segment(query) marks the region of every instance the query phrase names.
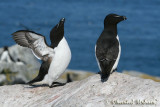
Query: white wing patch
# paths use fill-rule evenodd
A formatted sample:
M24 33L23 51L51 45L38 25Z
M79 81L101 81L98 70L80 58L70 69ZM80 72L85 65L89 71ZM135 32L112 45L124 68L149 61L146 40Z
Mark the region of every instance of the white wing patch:
M111 72L112 74L113 70L115 70L117 68L119 61L121 53L121 47L118 35L116 36L118 37L116 37L119 42L119 51L118 56L112 68Z
M98 66L101 72L101 68L98 60L96 54L96 48L97 46L95 44L95 55Z

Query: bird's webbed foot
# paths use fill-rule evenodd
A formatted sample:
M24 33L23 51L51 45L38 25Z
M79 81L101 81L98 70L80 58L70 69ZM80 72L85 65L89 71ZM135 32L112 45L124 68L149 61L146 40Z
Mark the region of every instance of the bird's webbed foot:
M116 71L117 71L117 67L116 69L115 68L111 74L115 72Z
M63 86L67 83L54 82L53 82L51 86L48 87L51 88L59 86Z
M95 74L101 74L101 71L100 71Z

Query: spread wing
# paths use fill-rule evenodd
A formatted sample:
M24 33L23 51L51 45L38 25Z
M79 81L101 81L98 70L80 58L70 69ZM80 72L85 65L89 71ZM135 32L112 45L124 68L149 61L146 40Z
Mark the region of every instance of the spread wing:
M19 30L21 31L18 31L12 34L13 36L13 40L14 38L15 42L21 46L30 48L35 56L39 59L44 60L45 60L46 56L47 56L54 53L52 48L49 47L46 43L45 37L41 35L31 31L23 30Z

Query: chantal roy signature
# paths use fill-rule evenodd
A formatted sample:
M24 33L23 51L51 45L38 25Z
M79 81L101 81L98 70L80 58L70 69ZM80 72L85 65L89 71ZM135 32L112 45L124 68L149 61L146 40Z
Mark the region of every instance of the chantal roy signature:
M146 99L140 100L142 99L134 100L136 99L132 99L130 100L113 100L109 102L111 103L113 105L156 105L157 101L157 99L152 99L150 100ZM106 101L108 102L110 101L108 101Z

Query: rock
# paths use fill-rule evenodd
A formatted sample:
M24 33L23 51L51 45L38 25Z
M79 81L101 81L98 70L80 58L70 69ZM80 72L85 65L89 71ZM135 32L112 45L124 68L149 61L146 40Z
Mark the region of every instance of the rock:
M6 76L4 74L0 74L0 85L2 85L6 80Z
M15 45L8 48L8 49L11 56L15 62L8 63L4 61L0 61L0 74L4 74L6 77L6 81L3 81L4 84L9 84L24 83L28 82L28 81L33 79L38 72L40 65L40 64L36 58L34 56L29 48L25 48L18 45ZM0 54L2 54L3 48L0 49ZM0 80L0 84L3 85L1 81ZM19 59L20 61L20 62L18 61Z
M157 77L146 74L141 72L135 71L125 71L124 69L123 73L137 77L139 77L145 79L151 79L157 82L160 82L160 77Z
M67 69L59 78L59 79L55 81L57 82L64 83L68 82L79 81L84 79L90 76L96 74L88 71L76 70ZM70 75L69 76L69 77L66 76ZM68 81L69 78L70 81Z
M26 85L19 85L1 86L0 89L0 105L4 107L13 106L18 106L33 107L42 106L49 107L53 106L54 107L104 107L126 107L130 106L134 107L136 106L151 107L149 106L159 107L160 105L160 97L159 93L160 87L160 83L147 79L143 79L136 77L134 77L121 73L114 72L110 77L107 82L102 83L100 80L100 75L96 74L85 79L80 81L77 81L69 83L64 86L55 87L51 88L43 86L37 87L30 86Z
M39 69L40 65L40 64L36 58L34 56L29 48L26 48L18 45L14 45L10 47L9 46L9 50L8 48L10 55L11 53L12 58L16 61L19 59L25 63L27 65L29 66L27 67L34 69L32 70L36 70ZM3 49L2 47L0 50L0 55L2 53Z
M74 81L79 81L84 79L90 76L95 74L95 73L87 71L77 70L73 70L67 69L60 78L61 79L67 80L67 74L69 74L71 80Z

